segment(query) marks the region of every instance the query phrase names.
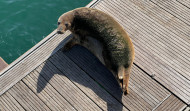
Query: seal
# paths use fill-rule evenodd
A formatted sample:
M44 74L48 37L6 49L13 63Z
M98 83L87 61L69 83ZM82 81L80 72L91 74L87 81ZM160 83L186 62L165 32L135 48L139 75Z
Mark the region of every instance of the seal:
M70 11L60 16L58 20L58 24L57 33L59 34L63 34L66 30L70 30L74 35L72 39L67 42L63 48L63 50L68 50L76 44L81 45L88 49L111 71L120 85L125 95L129 93L128 87L129 83L129 79L131 70L135 55L134 51L134 47L132 42L130 38L126 32L123 28L114 18L107 14L99 10L91 8L87 8L83 7L82 8L78 8Z

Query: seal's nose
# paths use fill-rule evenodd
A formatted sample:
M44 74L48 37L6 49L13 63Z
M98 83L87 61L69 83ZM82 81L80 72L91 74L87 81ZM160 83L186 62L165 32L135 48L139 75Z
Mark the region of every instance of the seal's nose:
M58 34L63 34L63 32L61 31L57 31Z

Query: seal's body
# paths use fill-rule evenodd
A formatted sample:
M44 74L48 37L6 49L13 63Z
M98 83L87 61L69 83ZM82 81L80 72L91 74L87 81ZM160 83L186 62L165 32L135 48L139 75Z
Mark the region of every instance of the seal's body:
M78 8L76 9L68 12L64 14L59 18L58 23L58 33L62 33L67 30L69 30L75 35L64 47L64 49L68 49L72 47L73 45L78 44L84 46L97 56L102 63L112 72L118 81L126 95L127 92L128 94L128 86L130 71L134 58L134 48L131 40L128 35L125 31L112 17L105 13L101 11L95 9L89 8Z

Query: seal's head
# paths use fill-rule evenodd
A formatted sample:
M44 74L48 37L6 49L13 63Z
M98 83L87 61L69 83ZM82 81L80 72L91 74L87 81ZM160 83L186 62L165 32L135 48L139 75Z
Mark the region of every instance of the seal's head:
M71 26L74 16L73 12L72 11L68 11L70 12L65 13L59 17L58 21L58 25L57 32L58 34L62 34L67 30L71 30Z

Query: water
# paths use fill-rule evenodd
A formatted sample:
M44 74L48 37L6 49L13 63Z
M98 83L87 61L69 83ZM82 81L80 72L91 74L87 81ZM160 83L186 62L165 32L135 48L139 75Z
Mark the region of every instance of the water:
M91 0L0 0L0 56L9 64L12 62L32 47L45 37L54 30L57 26L57 20L61 14L68 11L78 7L82 7L88 4Z

